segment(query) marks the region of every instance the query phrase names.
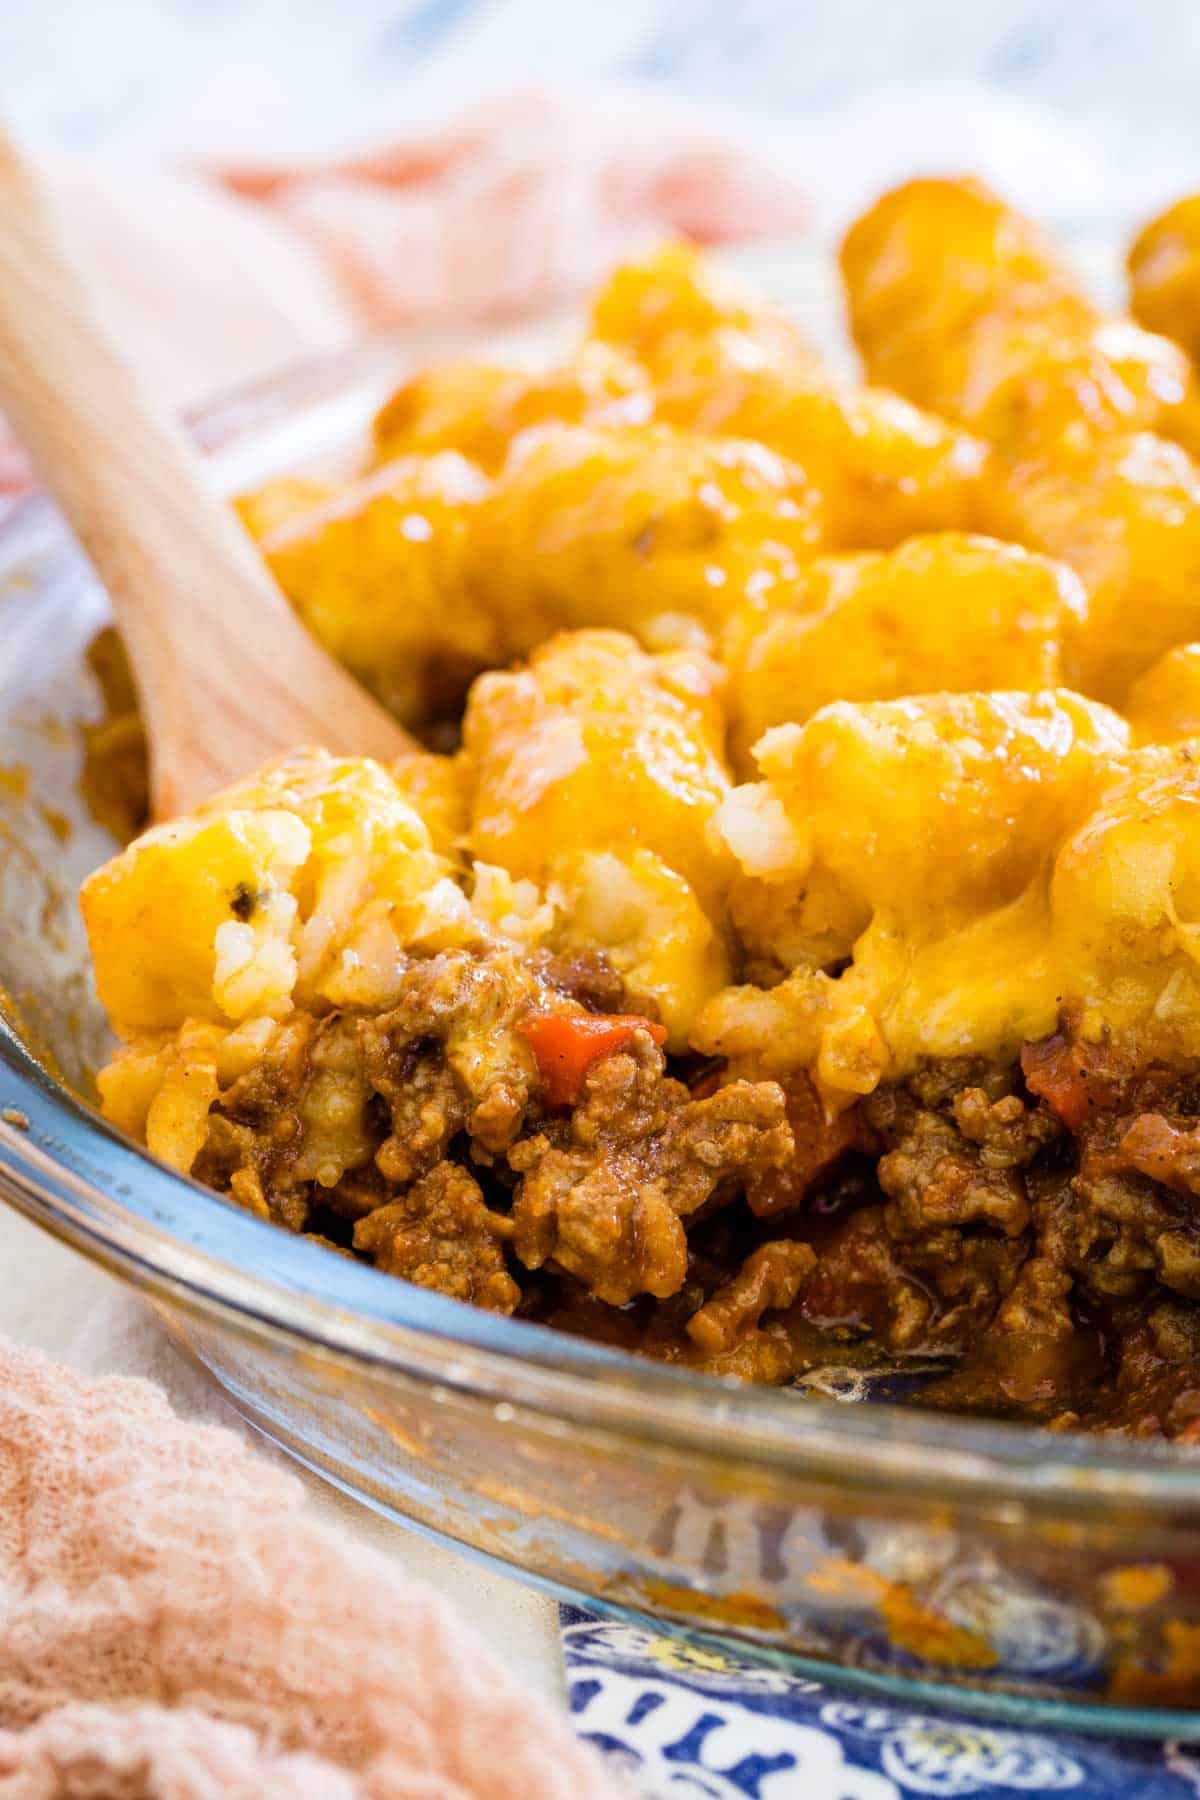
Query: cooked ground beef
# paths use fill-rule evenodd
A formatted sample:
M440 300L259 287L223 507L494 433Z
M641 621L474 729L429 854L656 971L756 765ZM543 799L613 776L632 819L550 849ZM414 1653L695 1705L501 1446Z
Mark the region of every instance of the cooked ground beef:
M747 1331L758 1326L765 1312L786 1310L793 1304L816 1266L817 1257L811 1247L799 1240L781 1240L765 1244L751 1254L742 1265L687 1322L688 1337L705 1353L727 1352Z
M504 1247L512 1236L511 1221L488 1210L480 1186L465 1168L443 1161L397 1199L375 1209L356 1224L352 1242L384 1271L498 1312L513 1312L520 1299L520 1289L505 1265Z
M250 1072L228 1086L213 1109L197 1174L252 1210L413 1281L494 1310L535 1317L697 1367L778 1383L820 1364L938 1357L947 1370L918 1396L936 1407L1200 1440L1200 1070L1141 1067L1065 1028L1006 1068L952 1060L930 1065L827 1121L811 1083L730 1080L718 1064L692 1069L692 1087L669 1071L652 1020L636 1012L610 964L596 955L566 959L464 950L410 959L395 1007L380 1015L290 1016ZM592 1022L569 1104L530 1049L546 1019Z
M1200 1114L1198 1070L1137 1065L1106 1043L1089 1043L1069 1027L1041 1044L1027 1046L1022 1061L1025 1085L1035 1104L1030 1125L1050 1132L1023 1166L1029 1212L1028 1248L1011 1286L957 1371L925 1396L937 1404L1036 1418L1064 1427L1080 1424L1147 1435L1191 1435L1200 1414L1200 1315L1189 1302L1200 1296L1200 1242L1189 1181Z
M295 1231L310 1231L339 1243L348 1225L352 1247L389 1272L495 1310L511 1312L521 1303L523 1272L544 1269L573 1278L609 1305L622 1305L641 1293L666 1298L681 1289L689 1270L685 1218L728 1202L792 1153L782 1092L775 1083L734 1081L701 1099L670 1075L645 1015L621 1020L621 1048L596 1057L584 1070L580 1099L564 1111L549 1100L522 1026L559 1008L569 1023L587 997L619 1014L627 1003L620 981L600 957L521 959L509 950L463 950L410 960L396 1006L375 1016L293 1014L278 1030L258 1063L218 1097L195 1173L252 1210Z
M1027 1047L1021 1066L1001 1068L949 1062L933 1065L861 1102L835 1138L800 1132L800 1164L808 1165L814 1138L821 1145L816 1181L793 1177L790 1208L771 1208L762 1225L812 1249L789 1302L784 1289L764 1326L752 1305L734 1315L721 1302L754 1296L760 1250L697 1312L688 1336L706 1351L705 1366L783 1380L815 1364L929 1356L951 1359L951 1370L919 1392L921 1404L1073 1427L1200 1440L1200 1080L1200 1070L1137 1066L1106 1044L1082 1044L1069 1025L1052 1039ZM837 1177L838 1158L860 1172L851 1180ZM726 1320L725 1332L710 1331L709 1318Z
M688 1244L683 1222L711 1200L730 1197L757 1173L784 1165L791 1148L782 1093L774 1083L733 1082L705 1099L692 1100L684 1084L664 1076L662 1055L645 1032L637 1034L627 1052L598 1061L587 1078L584 1098L565 1122L556 1122L509 1152L509 1164L525 1177L513 1209L517 1254L529 1269L551 1260L586 1284L601 1300L620 1307L642 1292L665 1298L681 1289L688 1270Z

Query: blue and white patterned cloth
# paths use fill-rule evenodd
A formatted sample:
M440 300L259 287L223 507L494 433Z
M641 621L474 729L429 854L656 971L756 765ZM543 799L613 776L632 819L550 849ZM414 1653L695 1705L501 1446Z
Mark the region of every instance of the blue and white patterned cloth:
M570 1707L578 1733L613 1761L645 1800L907 1800L910 1795L952 1800L1029 1800L1071 1794L1087 1800L1195 1800L1200 1796L1200 1745L1050 1734L943 1714L927 1715L802 1678L744 1655L740 1647L699 1645L636 1624L610 1621L564 1606L561 1624Z

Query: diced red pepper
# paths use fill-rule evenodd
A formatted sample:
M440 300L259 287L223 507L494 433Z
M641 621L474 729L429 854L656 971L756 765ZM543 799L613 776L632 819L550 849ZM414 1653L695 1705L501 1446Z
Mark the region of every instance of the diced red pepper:
M1091 1101L1089 1095L1088 1070L1082 1059L1080 1050L1060 1033L1046 1039L1026 1043L1021 1050L1021 1064L1026 1083L1031 1092L1040 1097L1070 1131L1076 1132L1086 1119Z
M1072 1133L1078 1133L1092 1117L1117 1105L1123 1086L1133 1072L1134 1065L1122 1059L1121 1052L1105 1041L1091 1043L1060 1034L1022 1046L1021 1063L1027 1087L1044 1101L1049 1108Z
M593 1062L624 1049L637 1031L645 1030L660 1047L667 1037L663 1027L638 1015L612 1015L537 1013L518 1024L516 1029L529 1042L537 1063L543 1095L554 1106L574 1106L581 1097L585 1075Z

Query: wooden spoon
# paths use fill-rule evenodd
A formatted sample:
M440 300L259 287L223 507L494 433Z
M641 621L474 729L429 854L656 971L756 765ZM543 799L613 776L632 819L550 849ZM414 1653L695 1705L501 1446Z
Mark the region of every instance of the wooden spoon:
M87 301L87 284L61 240L52 200L15 146L0 132L0 404L106 585L132 663L150 748L153 809L159 819L184 811L277 753L309 744L390 760L413 743L375 701L321 649L296 619L233 511L215 495L184 430L160 409L135 369L110 343Z

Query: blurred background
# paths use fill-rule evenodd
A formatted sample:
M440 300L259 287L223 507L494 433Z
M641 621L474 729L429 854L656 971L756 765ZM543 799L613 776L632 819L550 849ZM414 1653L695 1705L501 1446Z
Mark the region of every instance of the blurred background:
M587 88L613 83L689 98L765 147L807 186L817 222L836 227L872 189L914 168L977 167L1026 204L1071 220L1123 218L1153 208L1200 177L1200 7L1190 0L689 0L111 0L6 0L0 8L0 54L6 106L36 146L117 156L204 150L286 153L345 149L442 118L485 95L525 88Z
M68 236L112 329L165 400L187 407L314 353L336 352L372 333L401 331L414 358L443 354L454 333L541 320L570 308L617 263L671 237L688 236L748 259L751 276L799 315L823 349L848 366L831 240L880 191L914 173L977 173L1056 230L1099 297L1121 304L1123 252L1133 226L1200 182L1200 2L1186 0L0 0L3 109L55 183ZM0 421L0 503L29 482L28 464Z

